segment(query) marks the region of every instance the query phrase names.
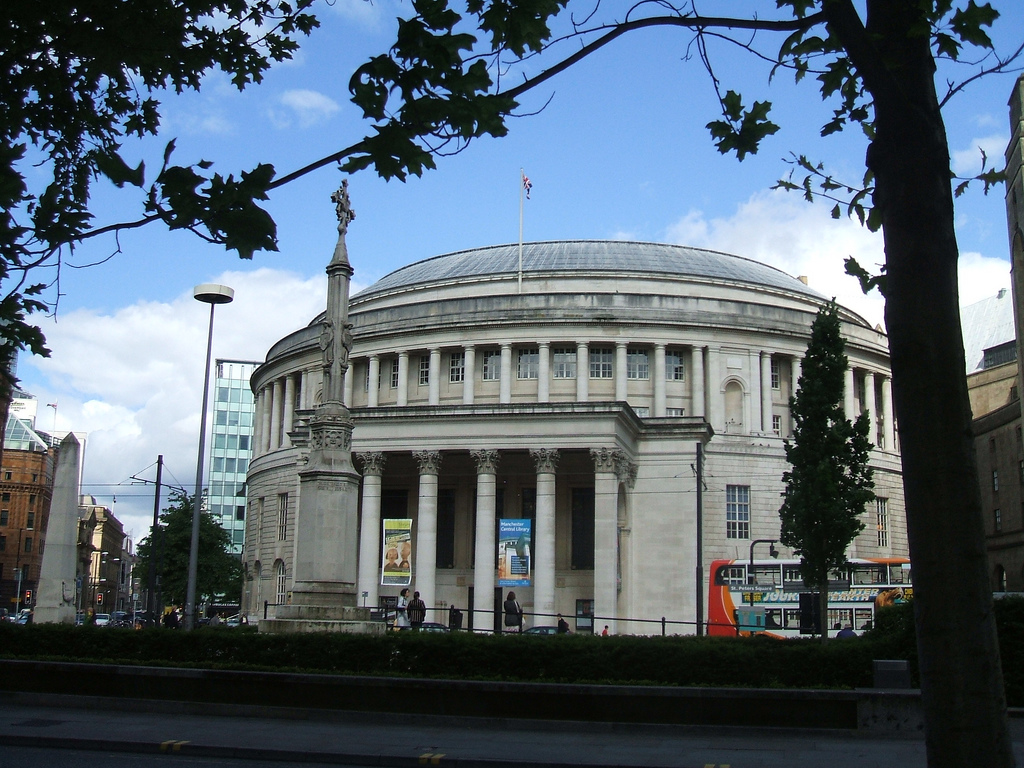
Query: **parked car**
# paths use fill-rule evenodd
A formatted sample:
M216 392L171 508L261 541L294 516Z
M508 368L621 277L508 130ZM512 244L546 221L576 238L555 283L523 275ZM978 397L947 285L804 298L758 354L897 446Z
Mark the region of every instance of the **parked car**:
M524 630L523 634L542 635L553 635L558 634L558 627L554 625L541 625L528 628Z
M424 622L421 626L420 631L427 632L448 632L449 628L444 624L436 622Z
M94 622L95 626L100 627L104 627L110 625L111 619L110 614L102 613L96 613L94 616Z

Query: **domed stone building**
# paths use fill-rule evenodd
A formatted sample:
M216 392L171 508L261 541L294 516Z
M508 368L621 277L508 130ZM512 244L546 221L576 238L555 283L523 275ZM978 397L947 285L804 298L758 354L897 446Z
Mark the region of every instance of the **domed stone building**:
M501 626L500 603L511 588L527 614L526 625L552 625L557 613L621 633L658 634L665 616L672 632L693 633L707 597L707 569L713 559L747 559L754 540L778 538L783 449L791 424L788 405L815 313L827 298L777 269L733 255L673 245L615 241L560 241L471 249L423 260L389 274L350 299L351 345L343 397L355 424L350 443L359 471L357 601L373 607L406 584L423 595L431 621L447 622L450 606L468 613L464 625L488 629ZM256 396L255 451L249 470L243 609L254 622L290 600L301 472L309 453L309 420L322 395L322 316L276 343L250 381ZM886 336L851 311L840 310L850 363L845 405L848 416L872 412L877 503L865 511L865 529L850 548L850 557L899 557L907 555L900 463L894 432ZM703 452L703 484L698 488L698 448Z

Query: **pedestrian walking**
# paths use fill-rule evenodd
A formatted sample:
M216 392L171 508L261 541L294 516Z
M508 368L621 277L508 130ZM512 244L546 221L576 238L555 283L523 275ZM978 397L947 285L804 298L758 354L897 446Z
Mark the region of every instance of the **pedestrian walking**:
M408 599L409 589L404 587L400 592L397 603L396 610L396 616L394 622L394 627L396 630L407 629L410 625L407 610L409 601Z
M504 625L509 632L522 632L523 610L513 591L509 591L506 599L504 603Z
M422 626L426 616L426 606L424 602L420 597L420 593L415 590L413 599L408 603L407 610L410 625L412 629L418 631Z

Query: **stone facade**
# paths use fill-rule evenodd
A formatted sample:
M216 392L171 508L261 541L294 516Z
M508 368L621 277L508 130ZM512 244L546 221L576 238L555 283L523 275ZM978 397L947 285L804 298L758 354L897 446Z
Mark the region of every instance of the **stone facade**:
M501 620L495 609L503 595L496 576L496 518L530 518L533 522L531 585L515 591L532 625L554 624L556 612L569 617L592 613L613 632L657 633L662 618L682 623L674 631L693 632L696 615L696 447L705 445L703 508L703 596L712 559L747 559L752 540L777 538L784 440L790 433L789 401L815 313L825 298L780 271L738 257L676 246L598 241L524 244L520 289L517 246L501 246L439 256L398 270L351 299L352 347L342 395L354 423L351 448L360 471L358 605L397 595L399 586L381 586L381 519L412 518L413 584L429 607L428 621L446 621L449 606L468 612L465 624L489 630ZM249 467L243 608L254 622L290 600L295 564L295 522L301 478L310 454L309 420L323 400L322 316L276 343L251 379L256 401L254 456ZM866 511L865 530L851 546L850 557L906 557L907 549L901 478L885 335L845 309L841 314L850 362L845 407L852 418L865 409L874 414L872 461L880 504Z

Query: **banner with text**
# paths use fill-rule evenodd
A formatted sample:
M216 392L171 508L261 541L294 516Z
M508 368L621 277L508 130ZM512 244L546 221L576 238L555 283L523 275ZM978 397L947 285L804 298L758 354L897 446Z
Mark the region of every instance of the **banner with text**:
M532 519L500 519L498 534L498 586L503 587L529 587L531 583L531 551Z
M386 586L407 586L411 584L412 576L412 538L411 533L412 519L387 519L383 521L383 547L381 585Z

